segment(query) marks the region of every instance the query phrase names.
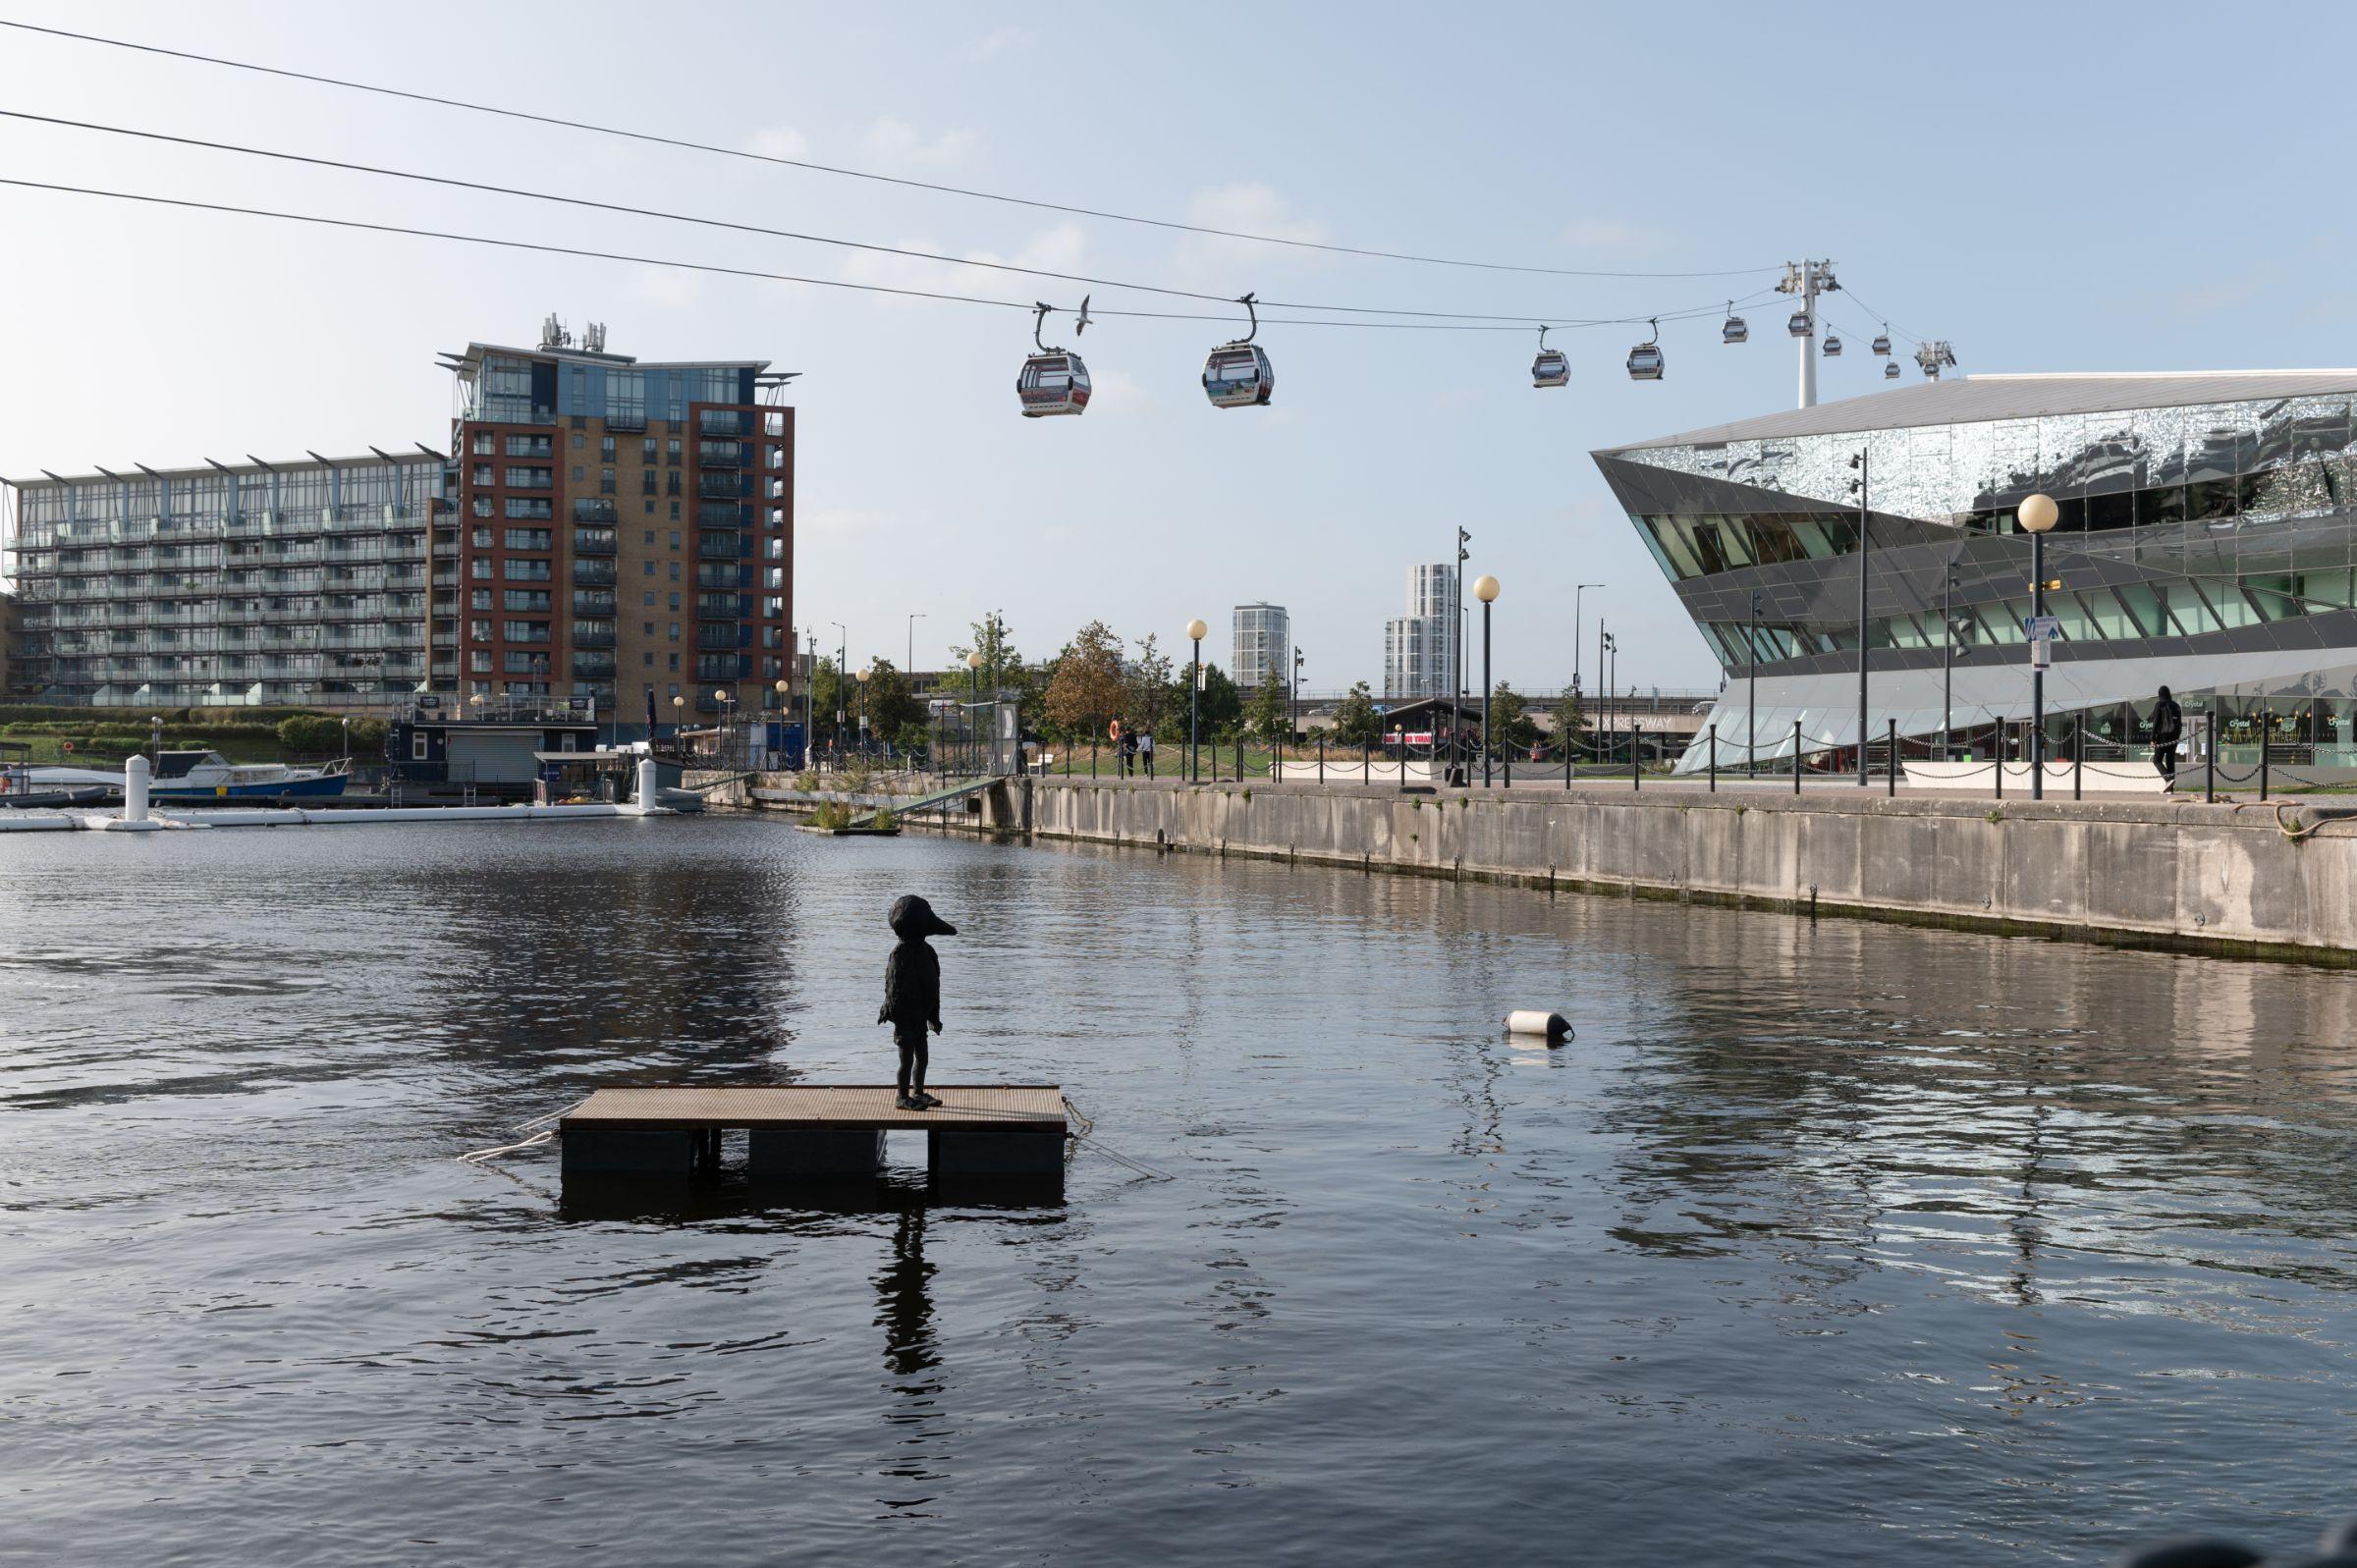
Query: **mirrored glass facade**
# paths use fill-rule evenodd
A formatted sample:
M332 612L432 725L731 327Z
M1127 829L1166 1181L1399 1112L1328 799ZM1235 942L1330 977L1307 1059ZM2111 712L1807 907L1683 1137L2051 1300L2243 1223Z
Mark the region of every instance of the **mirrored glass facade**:
M2029 714L2030 548L2013 510L2034 491L2055 497L2062 514L2047 545L2048 610L2062 625L2046 688L2051 730L2058 741L2080 725L2106 744L2132 747L2157 687L2167 683L2192 712L2217 709L2221 742L2255 747L2261 740L2331 751L2315 762L2357 762L2350 700L2357 632L2357 371L2247 375L1965 378L1594 454L1605 476L1724 669L1727 686L1715 714L1723 758L1792 756L1795 724L1803 753L1856 743L1860 568L1866 575L1872 739L1893 719L1903 736L1951 738L1983 756ZM1862 517L1851 459L1863 453L1868 482Z

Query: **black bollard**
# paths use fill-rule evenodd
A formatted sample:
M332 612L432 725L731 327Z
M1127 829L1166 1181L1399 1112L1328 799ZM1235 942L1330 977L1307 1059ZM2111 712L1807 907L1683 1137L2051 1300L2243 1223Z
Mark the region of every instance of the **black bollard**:
M1716 755L1716 727L1714 722L1709 728L1709 792L1716 792L1717 770Z
M1887 797L1894 798L1898 765L1898 741L1895 731L1895 719L1887 720L1888 730L1887 760L1888 778Z
M1795 721L1793 727L1793 737L1794 751L1792 777L1794 796L1799 796L1802 788L1801 772L1801 760L1802 729L1800 721Z

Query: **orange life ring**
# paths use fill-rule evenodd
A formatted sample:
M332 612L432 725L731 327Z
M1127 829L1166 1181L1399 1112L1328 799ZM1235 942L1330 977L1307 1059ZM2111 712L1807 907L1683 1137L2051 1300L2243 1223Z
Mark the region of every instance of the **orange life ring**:
M1122 726L1120 720L1116 719L1109 722L1108 730L1109 738L1118 742L1122 734Z
M74 752L75 748L74 742L67 740L62 743L62 752L66 754L70 754Z

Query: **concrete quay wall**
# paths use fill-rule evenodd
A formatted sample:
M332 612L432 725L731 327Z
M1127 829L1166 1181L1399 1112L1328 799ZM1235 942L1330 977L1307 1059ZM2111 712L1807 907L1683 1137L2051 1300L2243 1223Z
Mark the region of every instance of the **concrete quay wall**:
M1303 784L1200 784L1011 779L986 798L982 829L1060 839L1286 859L1402 874L1472 878L2205 951L2357 965L2357 808L2189 802L1962 801L1657 787L1640 790L1527 788L1402 793L1396 788Z

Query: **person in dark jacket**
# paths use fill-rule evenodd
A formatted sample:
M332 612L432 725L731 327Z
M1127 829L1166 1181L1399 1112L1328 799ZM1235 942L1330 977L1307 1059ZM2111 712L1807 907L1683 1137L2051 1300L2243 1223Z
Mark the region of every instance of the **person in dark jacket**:
M940 918L922 896L905 895L895 901L887 919L899 940L887 962L884 1000L877 1022L892 1024L899 1054L896 1107L904 1109L930 1108L942 1103L925 1092L924 1082L929 1054L927 1032L940 1033L940 958L926 942L927 937L957 935L957 928Z
M2183 733L2183 718L2180 706L2173 698L2168 687L2163 684L2159 689L2152 720L2155 744L2154 763L2164 778L2173 784L2175 777L2178 749Z

